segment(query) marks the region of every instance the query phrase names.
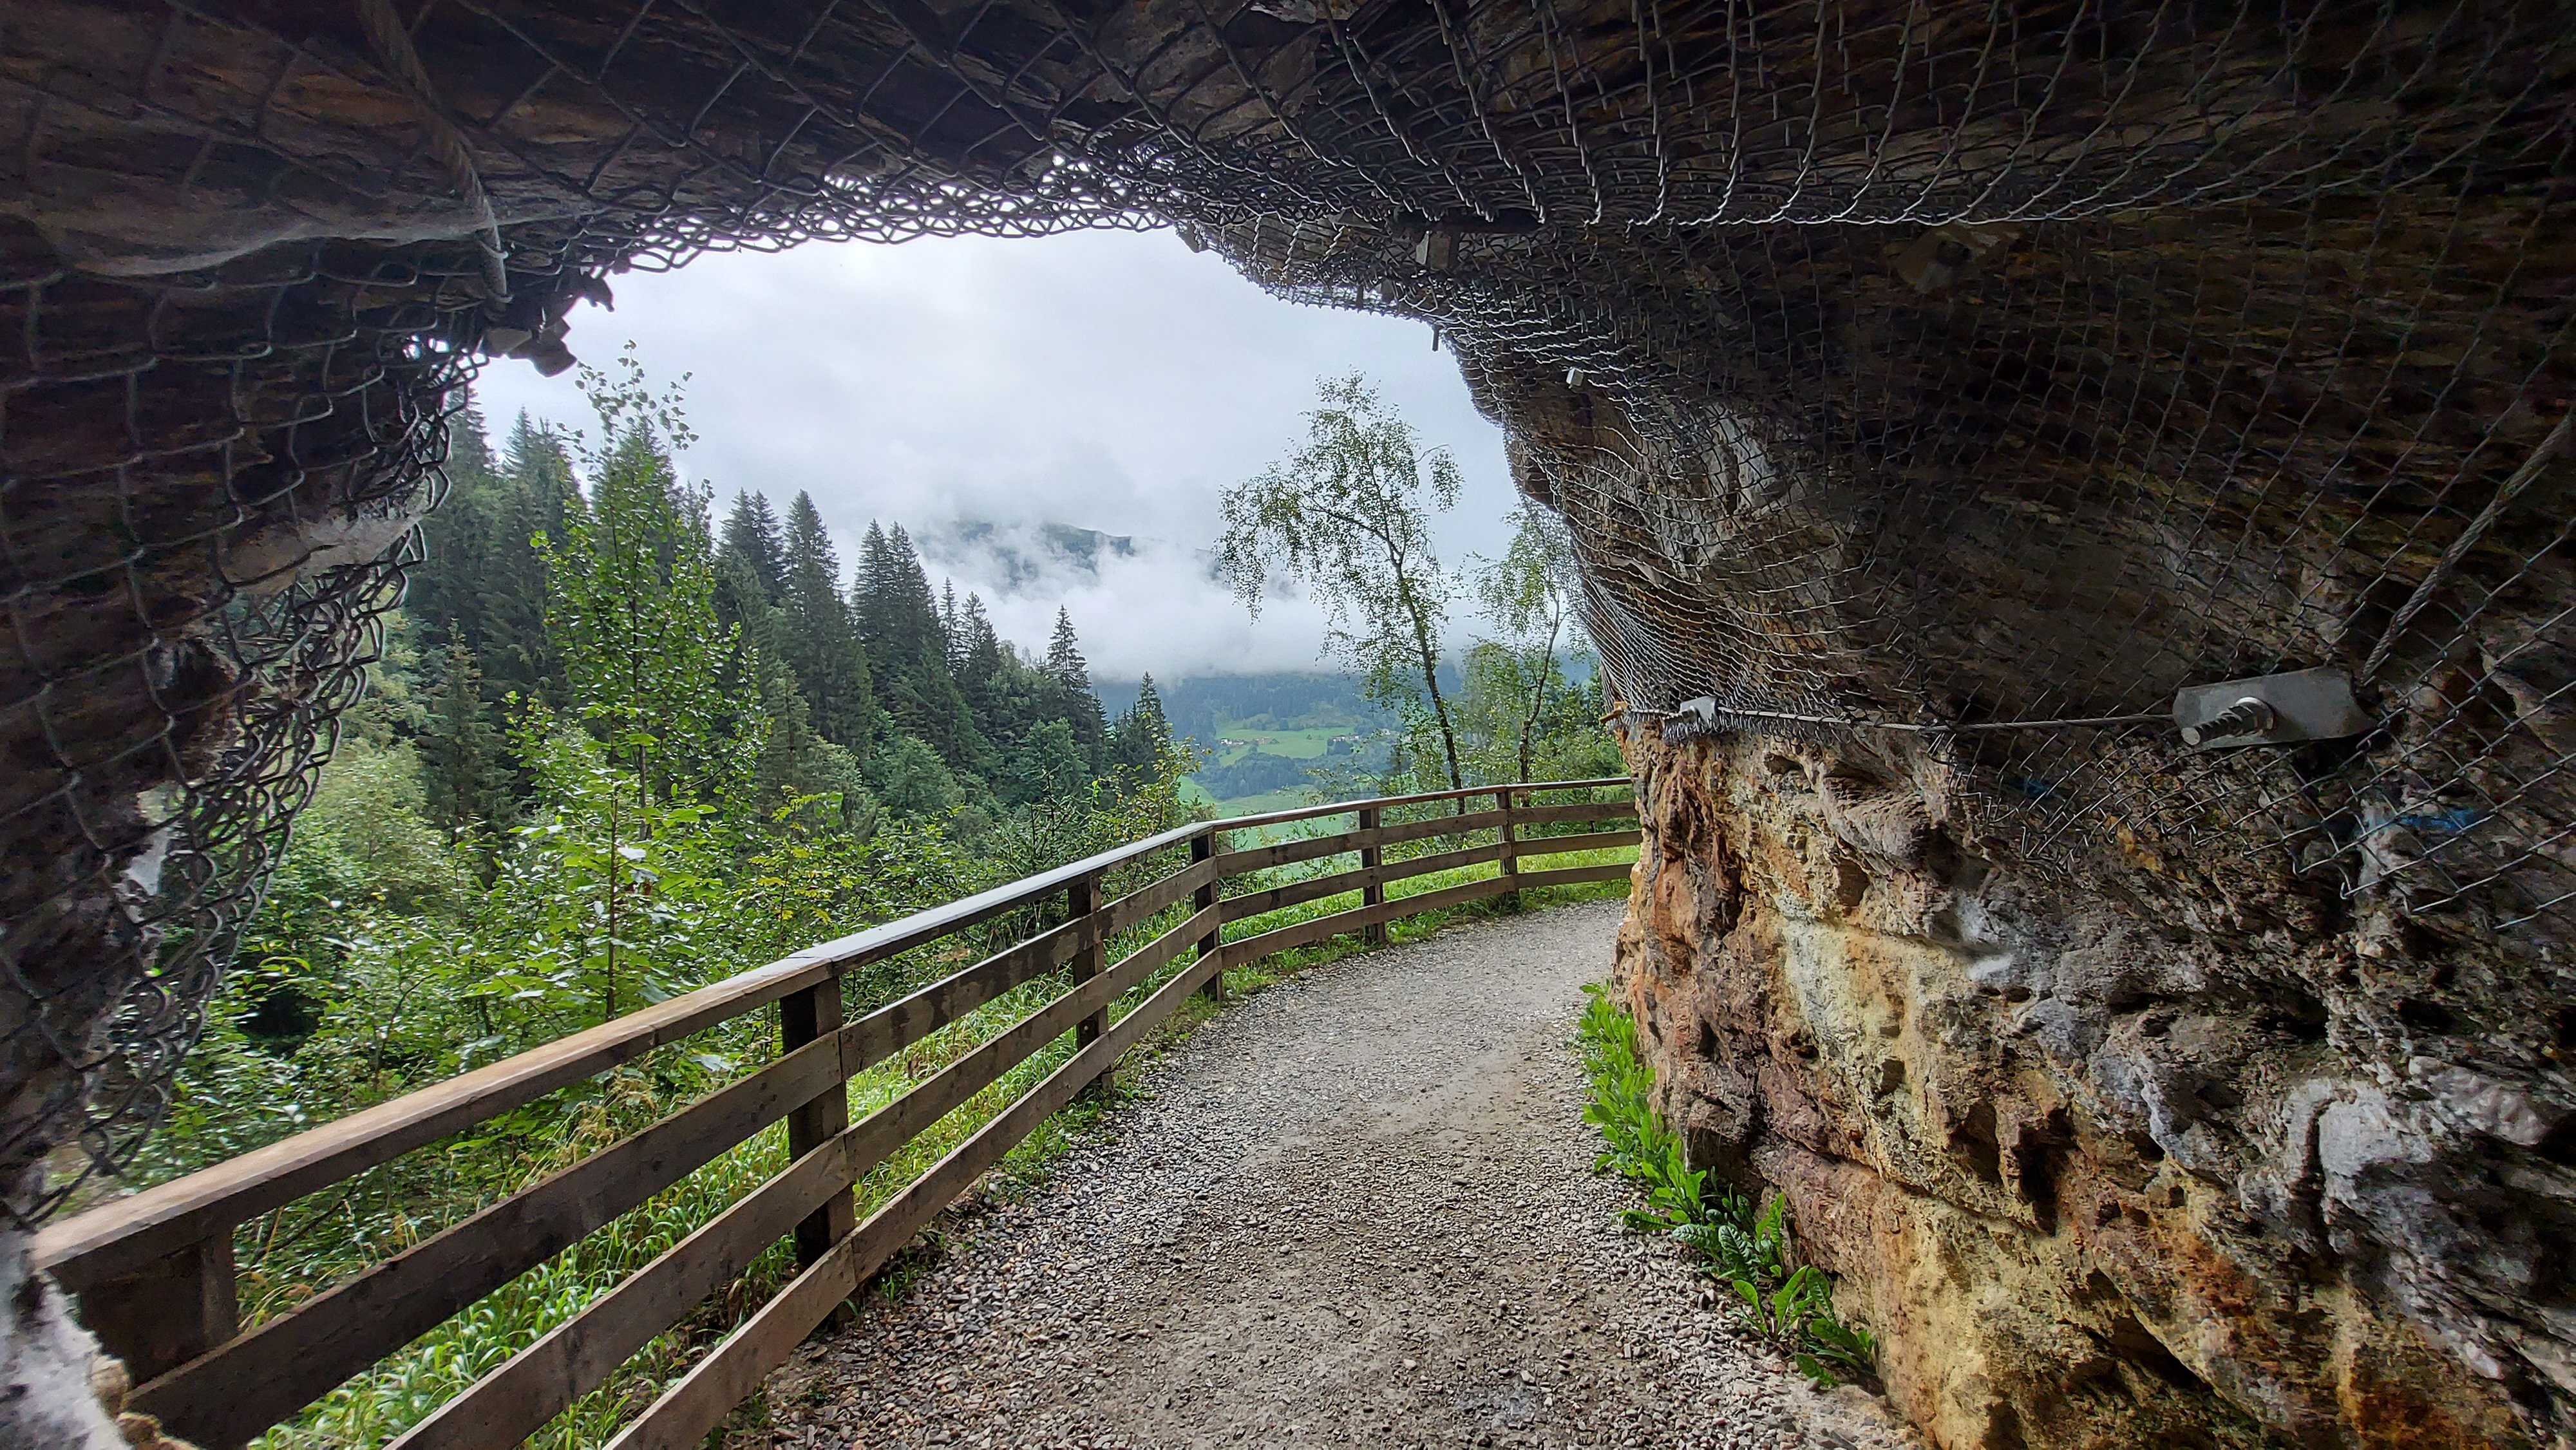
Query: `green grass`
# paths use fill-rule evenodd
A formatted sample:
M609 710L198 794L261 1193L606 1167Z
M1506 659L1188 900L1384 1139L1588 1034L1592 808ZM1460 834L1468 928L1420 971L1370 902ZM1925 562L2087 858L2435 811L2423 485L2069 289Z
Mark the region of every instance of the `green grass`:
M1297 809L1313 803L1304 789L1291 788L1249 796L1225 799L1215 802L1221 816L1230 818Z
M365 1450L387 1442L787 1166L783 1129L774 1126L709 1163L675 1186L464 1311L255 1443L262 1450ZM649 1343L610 1378L527 1442L544 1450L580 1450L605 1443L645 1402L793 1276L792 1253L783 1242L765 1252L736 1284ZM848 1081L851 1118L872 1112L1050 1001L1067 986L1061 977L1030 982ZM924 1132L861 1181L856 1195L862 1219L1070 1058L1074 1039L1068 1032ZM553 1152L523 1164L524 1181L533 1181L678 1106L647 1070L613 1073ZM1090 1132L1123 1090L1111 1087L1049 1118L980 1185L984 1194L1013 1197L1044 1182L1056 1159ZM1389 924L1391 941L1415 941L1454 922L1625 894L1623 880L1525 892L1519 905L1496 899L1470 903ZM1225 974L1230 995L1244 995L1368 948L1355 933L1233 968ZM1121 1073L1165 1049L1222 1008L1195 994L1121 1061ZM1356 891L1229 925L1228 941L1360 904ZM891 1264L873 1293L897 1297L938 1254L936 1228ZM1396 900L1497 874L1490 864L1393 883L1388 896ZM1110 943L1112 960L1186 918L1187 908L1178 906ZM1260 889L1311 871L1348 868L1348 856L1240 880L1236 891ZM1121 998L1110 1011L1122 1018L1188 962L1168 967ZM1551 859L1546 866L1626 859L1625 850ZM437 1225L399 1229L385 1247L397 1250Z
M1311 759L1323 757L1334 737L1359 733L1355 727L1289 729L1257 729L1235 726L1220 730L1221 738L1247 743L1241 745L1221 747L1221 764L1234 764L1257 749L1263 753L1293 759Z

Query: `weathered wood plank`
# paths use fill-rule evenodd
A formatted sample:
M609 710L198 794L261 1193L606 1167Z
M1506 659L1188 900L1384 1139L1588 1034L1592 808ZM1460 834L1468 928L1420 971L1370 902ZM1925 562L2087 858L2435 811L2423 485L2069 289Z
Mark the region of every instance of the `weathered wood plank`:
M822 1261L805 1271L673 1385L611 1443L609 1450L692 1450L831 1309L875 1273L898 1249L1044 1120L1112 1066L1123 1052L1202 984L1219 959L1191 963L1096 1041L978 1131L859 1227Z
M1363 908L1382 904L1386 900L1382 876L1371 874L1362 889ZM1363 847L1360 852L1361 867L1364 873L1376 873L1384 864L1382 848L1372 844ZM1371 806L1358 812L1357 823L1359 831L1364 834L1382 825L1382 814L1379 808ZM1384 946L1388 939L1385 923L1377 922L1364 926L1365 939L1370 946Z
M1241 965L1299 946L1312 944L1371 925L1496 895L1512 887L1501 878L1490 878L1393 900L1377 906L1365 906L1293 924L1226 943L1221 955L1227 966ZM1524 875L1521 885L1532 884L1532 877Z
M157 1416L179 1438L213 1445L240 1445L538 1263L543 1262L843 1079L838 1041L816 1041L442 1232L366 1272L142 1385L131 1398L134 1409Z
M1500 842L1487 843L1432 854L1402 858L1382 864L1382 880L1389 883L1497 860Z
M1518 878L1519 885L1523 890L1626 878L1632 875L1633 869L1631 863L1610 863L1605 864L1558 868L1542 871L1523 871Z
M1224 899L1220 903L1225 921L1231 923L1255 917L1286 907L1362 889L1372 881L1371 872L1362 868L1302 879L1279 886Z
M1279 842L1219 854L1213 859L1219 876L1230 876L1333 856L1358 849L1356 832L1346 832Z
M841 981L837 975L780 1001L781 1052L790 1053L826 1035L837 1039L844 1022ZM827 1088L786 1116L789 1159L800 1159L841 1134L848 1127L845 1065ZM826 1202L795 1228L796 1251L799 1264L812 1263L855 1226L855 1204L845 1192Z
M1100 974L1105 946L1100 919L1102 883L1098 875L1078 879L1068 887L1068 915L1082 925L1069 969L1071 983L1078 990ZM1080 1019L1076 1029L1077 1047L1088 1046L1104 1033L1108 1024L1105 999L1101 1007Z
M1563 836L1521 836L1517 842L1518 854L1524 862L1532 857L1638 846L1641 840L1641 832L1634 827L1625 829Z
M996 953L969 968L928 985L853 1022L842 1030L845 1073L856 1073L1024 983L1054 971L1071 961L1085 923L1076 919Z
M1401 823L1220 854L1214 858L1219 874L1227 876L1353 851L1454 834L1494 829L1503 824L1503 813L1489 810Z
M1253 829L1354 812L1367 805L1379 808L1416 804L1489 794L1492 787L1471 787L1459 789L1348 801L1229 819L1222 823L1227 830ZM1598 789L1632 785L1631 777L1622 776L1576 781L1535 783L1527 787L1532 793Z
M282 1141L44 1228L35 1245L35 1260L70 1288L134 1273L174 1252L227 1233L239 1223L568 1085L807 987L831 974L900 953L1061 891L1073 878L1153 854L1212 828L1195 822L1111 851L823 944Z
M1581 802L1521 808L1514 814L1523 825L1536 825L1593 821L1637 817L1638 809L1633 800L1600 802Z
M135 1380L148 1381L233 1338L238 1331L238 1303L232 1235L229 1231L212 1240L188 1246L129 1277L88 1284L81 1294L81 1319L108 1353L124 1361Z
M808 1155L497 1369L396 1441L391 1450L492 1450L517 1444L569 1405L602 1384L627 1358L721 1287L826 1198L838 1196L909 1141L1086 1017L1142 982L1188 947L1213 919L1203 912L1165 932L1098 976L990 1039L823 1146L831 1156Z
M1254 917L1285 907L1353 891L1365 892L1367 887L1498 860L1501 843L1487 843L1465 848L1306 879L1224 900L1228 923Z
M518 1445L582 1396L605 1383L620 1365L700 1302L743 1273L756 1258L828 1199L846 1196L859 1174L852 1169L846 1138L834 1138L745 1197L402 1434L387 1450L497 1450Z
M1194 894L1216 878L1212 864L1201 849L1209 837L1205 834L1192 839L1193 857L1188 867L1109 902L1104 908L1104 936L1113 936L1143 923L1167 909L1192 898Z
M1215 832L1193 839L1191 873L1198 881L1192 899L1195 914L1211 914L1220 901L1222 885L1216 874L1213 859L1217 842ZM1210 975L1203 989L1212 1001L1222 1003L1226 997L1226 985L1221 971ZM1202 957L1212 956L1221 943L1221 924L1196 943L1197 954Z

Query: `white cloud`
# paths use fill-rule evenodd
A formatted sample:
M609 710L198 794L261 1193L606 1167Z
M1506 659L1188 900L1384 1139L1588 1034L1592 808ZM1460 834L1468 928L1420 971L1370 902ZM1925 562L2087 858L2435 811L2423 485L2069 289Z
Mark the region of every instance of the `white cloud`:
M1042 647L1058 604L1068 607L1101 676L1312 668L1322 624L1309 601L1272 601L1256 625L1207 575L1198 554L1216 535L1221 490L1296 446L1318 376L1361 370L1433 445L1451 449L1466 479L1461 505L1439 530L1444 559L1500 552L1513 502L1499 431L1475 412L1454 364L1420 323L1288 304L1261 292L1214 255L1192 254L1168 233L1093 232L1035 240L930 239L895 246L812 244L787 253L709 255L674 273L618 277L616 311L577 310L570 343L585 360L605 364L629 338L656 385L688 372L688 412L700 439L682 464L725 498L747 486L782 504L801 489L812 492L849 562L870 519L924 528L962 518L1023 527L1050 521L1137 538L1138 553L1010 598L996 597L997 578L957 580L983 591L1005 636ZM590 421L570 376L541 380L527 364L503 361L489 367L477 390L497 432L520 409L565 423Z

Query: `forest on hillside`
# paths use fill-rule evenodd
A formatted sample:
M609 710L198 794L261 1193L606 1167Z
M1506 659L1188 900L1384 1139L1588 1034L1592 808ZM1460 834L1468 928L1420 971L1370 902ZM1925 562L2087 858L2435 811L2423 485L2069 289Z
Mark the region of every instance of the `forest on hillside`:
M1204 749L1178 739L1150 676L1104 707L1067 614L1041 647L999 639L979 597L933 582L904 526L871 522L845 563L814 500L685 483L674 458L693 439L675 393L652 394L630 361L621 379L585 372L598 427L580 434L520 415L495 443L470 404L452 414L446 486L397 607L390 599L366 698L349 712L176 1085L173 1106L124 1186L189 1172L841 935L1017 879L1207 814L1191 772L1231 768L1247 783L1341 796L1440 789L1454 782L1597 776L1618 768L1596 721L1598 688L1578 666L1560 594L1543 633L1510 626L1427 673L1417 697L1402 673L1194 683L1186 701ZM234 1243L243 1322L252 1325L767 1061L777 1034L755 1014L490 1120L467 1134L242 1225ZM783 1164L784 1140L767 1132L270 1434L265 1446L374 1446ZM842 984L859 1012L963 966L943 946L869 966ZM586 1446L624 1391L603 1391L540 1439ZM648 1383L705 1339L713 1319L639 1358L618 1383ZM904 1060L868 1091L894 1092L917 1065ZM1492 564L1479 589L1530 576Z
M1042 653L997 638L978 598L933 589L903 528L869 525L855 568L844 568L813 500L800 492L783 510L745 490L717 522L710 491L681 483L670 452L688 437L675 399L651 397L633 378L592 386L604 441L585 452L575 435L521 415L495 449L470 405L452 419L448 483L370 679L250 929L149 1168L179 1172L871 922L954 898L1187 818L1176 783L1194 762L1175 748L1149 678L1114 721L1093 692L1073 624L1062 613Z

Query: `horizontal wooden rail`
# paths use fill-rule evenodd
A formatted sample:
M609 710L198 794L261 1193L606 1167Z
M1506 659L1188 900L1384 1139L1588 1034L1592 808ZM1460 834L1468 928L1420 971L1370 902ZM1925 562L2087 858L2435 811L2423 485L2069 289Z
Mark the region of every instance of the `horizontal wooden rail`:
M47 1227L37 1237L35 1261L72 1289L137 1268L204 1238L208 1228L232 1226L579 1081L813 985L824 977L868 965L1045 899L1074 880L1187 841L1208 827L1197 823L821 945L460 1076Z
M1193 990L1213 989L1227 968L1358 930L1379 941L1389 921L1534 888L1618 879L1626 863L1531 869L1533 859L1635 845L1635 828L1533 836L1536 829L1635 817L1634 797L1532 805L1528 796L1626 786L1625 780L1522 784L1345 803L1190 825L842 938L75 1217L40 1234L36 1257L81 1297L85 1316L143 1379L130 1404L209 1450L231 1450L782 1119L795 1157L786 1168L408 1430L401 1450L518 1445L793 1231L803 1270L625 1430L618 1447L691 1445L917 1230L1045 1118L1094 1081ZM232 1325L231 1238L240 1223L770 1002L781 1002L785 1051L770 1063L244 1333ZM1062 900L1068 918L846 1023L838 1006L841 975L1020 910ZM863 1222L849 1212L852 1187L906 1144L1070 1032L1073 1057ZM1068 984L1053 997L856 1123L847 1121L842 1083L1024 985L1044 978ZM1224 849L1226 836L1353 815L1354 829ZM1495 863L1499 872L1390 900L1391 884ZM1356 892L1359 906L1263 929L1259 917ZM1357 853L1358 868L1270 875L1227 897L1228 880ZM1106 903L1099 885L1121 866L1160 873ZM1123 1018L1109 1009L1187 956L1189 960ZM215 1308L171 1328L173 1293ZM1112 962L1105 947L1160 922L1161 930ZM1155 865L1157 853L1186 847L1187 864ZM1387 848L1464 838L1411 856Z

